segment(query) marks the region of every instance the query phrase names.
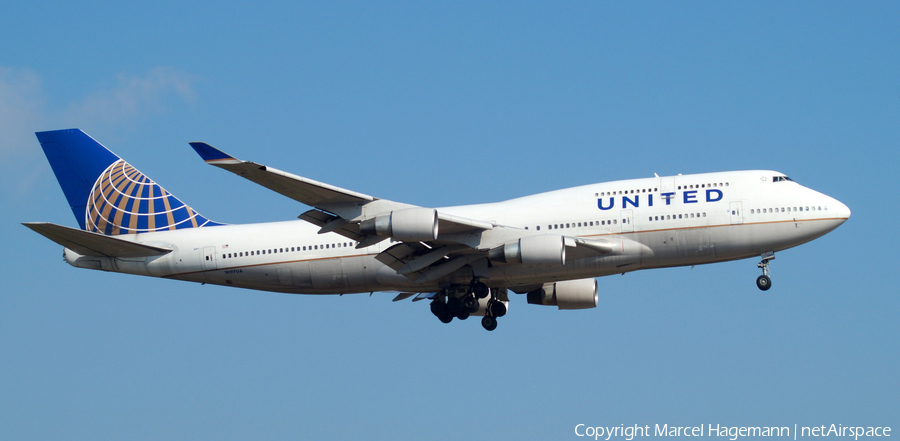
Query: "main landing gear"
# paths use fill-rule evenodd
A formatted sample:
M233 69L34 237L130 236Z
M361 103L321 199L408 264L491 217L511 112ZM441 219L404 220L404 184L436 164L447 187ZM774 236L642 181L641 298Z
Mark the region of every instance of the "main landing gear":
M507 306L495 297L493 294L487 305L484 316L482 319L482 326L489 331L493 331L497 326L497 318L504 316L507 312Z
M431 303L430 308L432 313L443 323L450 323L455 318L462 320L466 320L474 312L478 310L478 301L470 302L468 298L463 299L447 294L443 294L436 297Z
M491 331L497 328L497 318L504 316L507 312L507 307L497 296L498 290L492 290L482 282L475 280L469 286L461 285L444 289L436 296L430 305L431 312L443 323L450 323L453 319L466 320L470 315L479 311L483 305L482 300L489 297L485 305L483 312L482 326L487 330Z
M769 266L769 261L775 258L773 251L769 251L761 254L762 261L756 265L763 270L763 275L758 277L756 283L758 288L763 291L766 291L771 288L771 282Z

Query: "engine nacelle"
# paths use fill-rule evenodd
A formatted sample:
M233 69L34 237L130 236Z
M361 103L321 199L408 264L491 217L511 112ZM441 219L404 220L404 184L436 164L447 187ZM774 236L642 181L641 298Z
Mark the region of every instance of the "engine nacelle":
M583 279L557 282L544 284L542 288L527 293L527 302L530 304L547 305L554 305L561 309L587 309L596 307L598 304L598 287L596 279Z
M565 265L565 242L563 236L557 235L524 236L517 241L505 244L489 251L489 259L494 262L531 264L540 265Z
M387 236L399 241L431 241L436 239L438 235L438 218L436 210L427 208L408 208L410 209L397 210L387 214L363 221L360 225L360 231L364 234L372 234L380 236Z

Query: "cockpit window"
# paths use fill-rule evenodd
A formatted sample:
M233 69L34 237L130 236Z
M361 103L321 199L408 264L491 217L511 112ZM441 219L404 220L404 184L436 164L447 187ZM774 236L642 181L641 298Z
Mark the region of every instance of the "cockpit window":
M772 182L776 182L789 181L793 182L794 181L790 178L786 176L774 176Z

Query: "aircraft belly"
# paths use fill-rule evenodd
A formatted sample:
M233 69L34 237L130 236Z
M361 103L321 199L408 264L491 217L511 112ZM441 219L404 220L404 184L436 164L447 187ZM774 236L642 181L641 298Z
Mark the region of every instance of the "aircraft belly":
M313 288L322 289L340 289L349 288L349 281L345 274L343 273L341 263L339 259L324 259L310 262L310 271Z
M712 229L710 239L714 245L719 261L751 257L767 251L779 251L797 246L819 237L834 229L839 223L833 226L821 221L802 221L792 222L774 222L724 226Z
M489 280L492 284L497 283L508 285L520 285L592 277L599 277L642 269L642 254L627 254L623 255L609 255L584 258L568 261L563 266L544 266L515 264L497 265L489 269Z

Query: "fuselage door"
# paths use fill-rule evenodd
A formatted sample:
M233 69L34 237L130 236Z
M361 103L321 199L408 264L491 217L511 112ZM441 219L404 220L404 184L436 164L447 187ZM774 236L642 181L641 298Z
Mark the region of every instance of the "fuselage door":
M675 176L669 176L667 177L660 177L660 193L675 192Z
M731 223L732 225L743 224L742 202L737 201L735 202L730 202L730 207L729 205Z
M204 247L203 250L204 259L203 264L205 270L213 270L217 269L215 247L211 246L209 247Z
M620 218L621 226L621 232L634 232L634 223L633 214L631 209L621 210L621 220Z

